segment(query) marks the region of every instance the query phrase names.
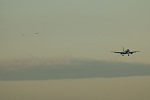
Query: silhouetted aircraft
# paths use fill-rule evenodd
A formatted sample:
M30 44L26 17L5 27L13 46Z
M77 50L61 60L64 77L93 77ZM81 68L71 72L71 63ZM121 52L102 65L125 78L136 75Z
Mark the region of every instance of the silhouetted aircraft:
M120 54L123 56L126 54L128 54L129 57L129 54L134 54L132 53L141 52L139 51L131 51L128 49L124 50L124 46L123 48L123 52L122 52L110 51L112 52Z

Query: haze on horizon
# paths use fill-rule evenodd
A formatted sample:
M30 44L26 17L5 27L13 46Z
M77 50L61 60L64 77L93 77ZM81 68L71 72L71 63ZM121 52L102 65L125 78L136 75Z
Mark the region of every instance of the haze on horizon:
M0 0L0 75L0 100L56 100L108 100L150 100L149 92L150 94L150 61L149 63L150 55L150 38L150 27L149 29L150 23L150 1L146 0L67 0ZM130 56L123 56L115 54L109 51L122 51L122 45L126 49L141 51L140 53L136 53Z

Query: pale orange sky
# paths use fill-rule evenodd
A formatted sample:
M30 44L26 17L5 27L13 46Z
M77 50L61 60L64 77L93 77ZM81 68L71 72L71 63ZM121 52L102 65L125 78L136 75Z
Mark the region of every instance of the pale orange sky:
M1 88L0 95L0 99L3 100L149 100L150 98L150 94L149 96L150 90L150 78L149 76L145 77L135 76L137 77L133 77L113 78L98 78L88 79L60 80L56 80L36 81L0 81L0 90Z

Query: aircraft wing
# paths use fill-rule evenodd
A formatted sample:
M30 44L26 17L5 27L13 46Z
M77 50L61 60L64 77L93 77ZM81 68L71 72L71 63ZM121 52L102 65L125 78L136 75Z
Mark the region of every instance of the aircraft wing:
M141 52L139 51L131 51L133 52L128 52L132 54L132 53Z
M118 52L112 51L110 52L122 54L125 52Z

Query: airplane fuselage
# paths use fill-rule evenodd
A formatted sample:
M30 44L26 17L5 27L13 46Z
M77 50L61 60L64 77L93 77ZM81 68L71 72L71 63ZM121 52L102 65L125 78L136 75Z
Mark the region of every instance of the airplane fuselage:
M131 51L128 49L124 50L124 47L122 52L120 52L112 51L112 52L120 54L123 56L126 54L129 56L129 54L132 54L140 51Z
M130 50L128 49L124 51L123 54L129 54Z

